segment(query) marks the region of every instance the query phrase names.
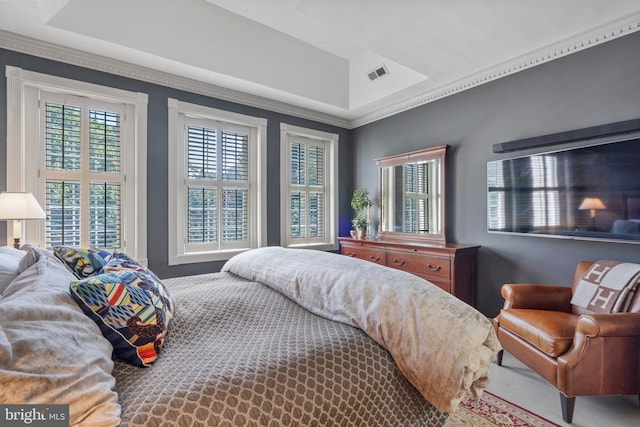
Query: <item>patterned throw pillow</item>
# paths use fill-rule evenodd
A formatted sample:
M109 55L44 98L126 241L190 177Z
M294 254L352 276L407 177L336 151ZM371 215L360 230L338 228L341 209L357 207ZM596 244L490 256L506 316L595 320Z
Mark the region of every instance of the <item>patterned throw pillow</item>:
M117 252L112 254L109 260L105 264L100 272L101 273L106 273L123 269L128 269L138 271L146 271L151 275L159 282L160 280L145 266L136 260L130 257L124 253Z
M52 249L57 258L61 260L67 267L77 278L82 279L93 276L99 273L104 266L110 259L112 255L109 251L97 249L88 249L64 246L54 246Z
M85 313L97 323L103 334L113 345L115 354L124 361L138 367L149 366L156 360L163 345L169 323L173 315L175 303L170 294L154 273L136 261L123 254L114 254L110 262L105 265L102 273L70 284L71 295Z

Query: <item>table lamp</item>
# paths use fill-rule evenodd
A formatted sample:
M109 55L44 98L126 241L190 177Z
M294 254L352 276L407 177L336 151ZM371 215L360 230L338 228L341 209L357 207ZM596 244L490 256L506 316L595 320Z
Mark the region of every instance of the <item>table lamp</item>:
M20 249L20 240L22 233L22 220L29 220L46 219L46 214L35 198L31 193L19 192L0 192L0 220L13 220L13 230L14 248Z
M602 201L598 198L585 198L582 202L578 209L581 210L590 210L590 214L592 221L592 229L595 230L595 222L596 210L606 209L606 207Z

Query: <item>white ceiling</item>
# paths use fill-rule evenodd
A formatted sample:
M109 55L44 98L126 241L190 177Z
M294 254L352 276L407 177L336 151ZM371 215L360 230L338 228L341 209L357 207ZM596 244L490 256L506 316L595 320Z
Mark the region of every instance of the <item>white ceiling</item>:
M628 0L267 0L0 0L0 41L0 47L18 50L15 34L47 43L26 51L55 59L57 47L90 53L94 57L120 61L256 97L290 105L336 118L337 123L362 124L563 56L640 29L640 0ZM367 75L383 64L390 74L371 82ZM87 66L112 71L106 63L96 60Z

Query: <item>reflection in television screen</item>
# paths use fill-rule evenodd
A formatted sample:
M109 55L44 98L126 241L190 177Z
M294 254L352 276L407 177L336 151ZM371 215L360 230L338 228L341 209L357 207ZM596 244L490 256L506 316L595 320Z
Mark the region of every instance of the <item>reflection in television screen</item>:
M581 239L601 239L640 243L640 136L629 139L584 147L487 162L488 205L488 228L489 232L520 233L542 236Z

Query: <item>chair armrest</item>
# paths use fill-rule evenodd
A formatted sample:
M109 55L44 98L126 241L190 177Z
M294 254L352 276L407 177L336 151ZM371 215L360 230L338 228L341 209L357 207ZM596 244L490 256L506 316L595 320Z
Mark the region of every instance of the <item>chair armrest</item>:
M572 288L558 285L526 284L504 284L501 289L501 293L504 298L504 302L503 309L513 309L511 308L550 310L555 311L571 312L571 308Z
M570 348L565 354L558 358L559 363L562 360L563 365L574 363L585 356L589 343L598 339L606 341L609 337L616 342L618 347L623 340L635 342L636 349L638 348L637 339L640 335L640 313L610 313L606 314L588 314L582 315L578 318L574 339ZM637 350L635 352L635 359L639 358Z
M600 337L610 336L615 337L640 337L640 313L607 313L605 314L586 314L580 316L576 325L576 330L575 339L581 339L579 336Z
M637 374L640 361L640 313L613 313L609 314L586 314L579 317L576 326L576 332L571 346L567 352L557 358L557 369L558 387L566 396L608 394L636 394L640 388L640 379Z

